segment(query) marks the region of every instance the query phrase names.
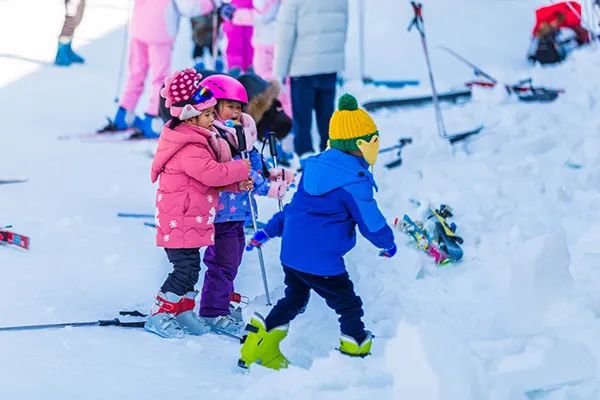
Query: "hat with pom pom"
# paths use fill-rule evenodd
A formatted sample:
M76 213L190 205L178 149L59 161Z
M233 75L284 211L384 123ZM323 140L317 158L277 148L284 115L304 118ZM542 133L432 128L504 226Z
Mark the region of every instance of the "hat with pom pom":
M200 85L203 76L191 67L183 70L175 72L165 79L165 86L161 89L160 94L166 100L165 105L169 110L171 116L184 120L200 115L202 111L216 105L216 100L210 90Z
M364 110L358 107L357 99L349 94L343 94L338 101L338 110L334 112L330 120L329 127L329 146L345 152L354 151L361 151L364 157L370 165L374 165L377 157L379 146L379 132L371 116Z

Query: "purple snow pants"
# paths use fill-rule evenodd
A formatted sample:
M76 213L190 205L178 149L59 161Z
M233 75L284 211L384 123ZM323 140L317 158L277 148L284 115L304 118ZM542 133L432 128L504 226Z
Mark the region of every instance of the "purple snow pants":
M207 267L201 297L199 314L203 317L215 317L230 314L229 306L230 296L233 290L233 282L236 276L242 257L245 245L244 226L244 221L235 221L231 222L223 222L215 224L215 244L208 247L204 255L204 263Z

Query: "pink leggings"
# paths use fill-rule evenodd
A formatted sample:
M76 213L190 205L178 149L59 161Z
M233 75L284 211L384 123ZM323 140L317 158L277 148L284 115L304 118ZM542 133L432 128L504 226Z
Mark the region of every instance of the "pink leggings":
M173 45L171 43L163 44L150 44L136 39L132 39L130 44L129 57L129 73L128 80L121 101L121 106L128 111L134 112L138 102L144 90L144 82L150 69L152 72L152 91L146 113L153 116L157 116L159 111L159 92L163 84L166 77L170 71L171 57Z

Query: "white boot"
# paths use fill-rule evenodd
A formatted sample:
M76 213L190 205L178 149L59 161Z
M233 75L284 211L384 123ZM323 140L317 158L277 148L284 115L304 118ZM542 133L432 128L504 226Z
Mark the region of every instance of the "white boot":
M193 335L201 335L211 331L211 327L205 320L194 313L195 299L198 295L198 291L190 291L183 296L179 304L180 306L180 311L176 316L177 321L184 331L186 333Z

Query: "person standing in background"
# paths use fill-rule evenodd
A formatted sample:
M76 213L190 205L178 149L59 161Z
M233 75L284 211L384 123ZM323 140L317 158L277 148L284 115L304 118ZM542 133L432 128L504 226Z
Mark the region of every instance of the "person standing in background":
M345 48L348 19L348 0L283 0L277 19L277 40L275 48L274 63L275 76L282 82L288 76L291 80L291 88L294 140L295 151L302 160L314 151L311 136L313 109L316 115L316 122L320 137L319 150L324 151L327 146L329 121L334 111L337 74L345 68Z
M65 0L65 7L66 11L63 26L59 38L57 53L55 59L55 65L60 66L69 66L73 63L84 63L84 59L72 50L72 40L74 32L82 19L85 7L85 0Z
M127 83L124 90L119 107L114 118L104 130L122 130L134 127L142 131L143 135L148 138L158 138L164 121L158 117L159 109L159 93L166 77L170 71L172 52L178 29L179 21L181 16L191 17L208 14L216 7L211 0L135 0L131 25L129 52L129 71ZM151 83L152 91L144 118L136 117L135 110L138 102L144 90L146 77L150 69L152 73Z
M232 0L230 4L233 8L230 15L224 16L223 31L227 37L227 47L225 52L228 71L233 76L238 76L253 66L253 56L254 50L252 44L252 39L254 28L250 26L237 25L231 18L235 11L236 13L242 10L247 10L251 11L253 8L253 0Z

